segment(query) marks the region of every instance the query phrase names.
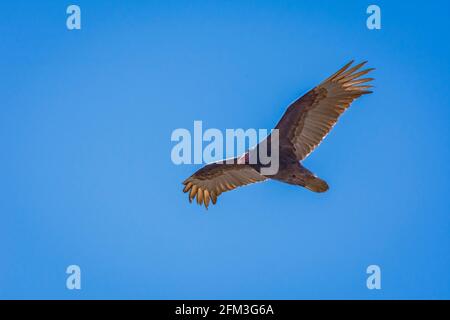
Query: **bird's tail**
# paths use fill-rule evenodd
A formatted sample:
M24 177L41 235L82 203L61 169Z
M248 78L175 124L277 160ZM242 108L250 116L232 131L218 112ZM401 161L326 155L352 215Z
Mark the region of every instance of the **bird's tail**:
M327 191L329 188L328 184L323 180L319 178L314 176L310 176L306 181L305 187L310 190L314 192L318 192L319 193Z

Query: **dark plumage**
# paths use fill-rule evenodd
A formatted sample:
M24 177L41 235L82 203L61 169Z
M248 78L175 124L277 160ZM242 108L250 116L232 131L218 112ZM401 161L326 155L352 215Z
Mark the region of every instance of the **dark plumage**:
M265 176L260 173L261 163L249 164L248 155L258 149L258 146L254 149L235 159L234 164L214 163L206 165L183 182L185 186L183 191L189 193L189 200L192 201L196 196L198 204L204 204L207 209L211 199L214 205L219 195L224 192L252 183L272 179L295 185L299 185L315 192L323 192L328 190L328 186L325 181L317 177L300 163L320 144L336 123L339 117L350 105L357 98L365 94L372 93L368 84L374 78L361 78L373 69L359 70L366 62L351 67L353 60L334 74L291 104L275 128L279 130L279 171L276 175ZM267 142L271 142L270 135Z

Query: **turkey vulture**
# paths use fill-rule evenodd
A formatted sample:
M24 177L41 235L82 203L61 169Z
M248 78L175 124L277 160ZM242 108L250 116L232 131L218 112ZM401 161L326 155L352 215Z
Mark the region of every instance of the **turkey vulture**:
M219 162L208 164L196 172L182 183L185 185L183 192L188 193L190 203L196 197L197 203L207 208L211 200L214 205L217 201L217 197L222 193L252 183L273 179L287 183L304 187L315 192L324 192L328 190L328 186L326 182L316 176L300 164L321 142L336 123L339 117L350 105L357 98L365 94L372 93L368 84L374 78L360 78L375 69L371 68L360 71L367 61L353 66L353 60L347 64L320 84L292 103L276 126L279 134L279 171L274 175L261 175L261 163L252 164L247 161L250 150L242 156L235 158L233 164ZM267 137L269 144L271 136Z

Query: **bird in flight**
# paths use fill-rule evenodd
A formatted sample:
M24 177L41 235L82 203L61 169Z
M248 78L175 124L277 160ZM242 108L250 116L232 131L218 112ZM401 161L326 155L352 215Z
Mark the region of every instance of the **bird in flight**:
M363 95L372 93L369 83L374 78L362 77L375 69L371 68L360 71L366 62L352 66L353 60L290 105L276 126L279 134L278 142L279 150L279 168L277 173L273 175L265 175L261 173L262 164L257 161L253 164L249 163L249 150L243 155L235 158L232 164L223 162L212 163L206 165L184 181L184 192L188 193L190 202L196 198L198 204L208 207L211 201L216 204L218 196L224 192L232 190L238 187L271 179L294 185L298 185L315 192L324 192L328 190L328 184L300 164L321 142L336 124L339 117L350 105L357 98ZM266 138L270 144L271 135Z

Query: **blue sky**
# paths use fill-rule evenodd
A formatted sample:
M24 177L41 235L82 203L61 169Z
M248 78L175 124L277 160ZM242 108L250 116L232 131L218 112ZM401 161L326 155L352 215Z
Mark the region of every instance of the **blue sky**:
M82 30L67 31L65 10L71 3L63 1L16 1L2 4L0 15L0 94L0 194L0 298L115 299L371 299L450 298L450 200L448 196L450 129L448 12L450 8L448 1L375 1L382 9L382 30L371 31L366 28L366 8L372 1L234 1L226 2L172 1L76 1L82 11ZM303 164L329 183L329 192L317 195L305 189L271 181L224 194L210 211L188 203L180 183L200 166L196 165L175 166L170 160L172 130L193 127L193 120L202 120L205 128L273 128L289 103L352 59L367 60L376 69L375 93L356 101L323 143ZM82 269L82 290L66 290L66 266L77 263ZM366 268L373 263L382 267L382 290L366 289Z

